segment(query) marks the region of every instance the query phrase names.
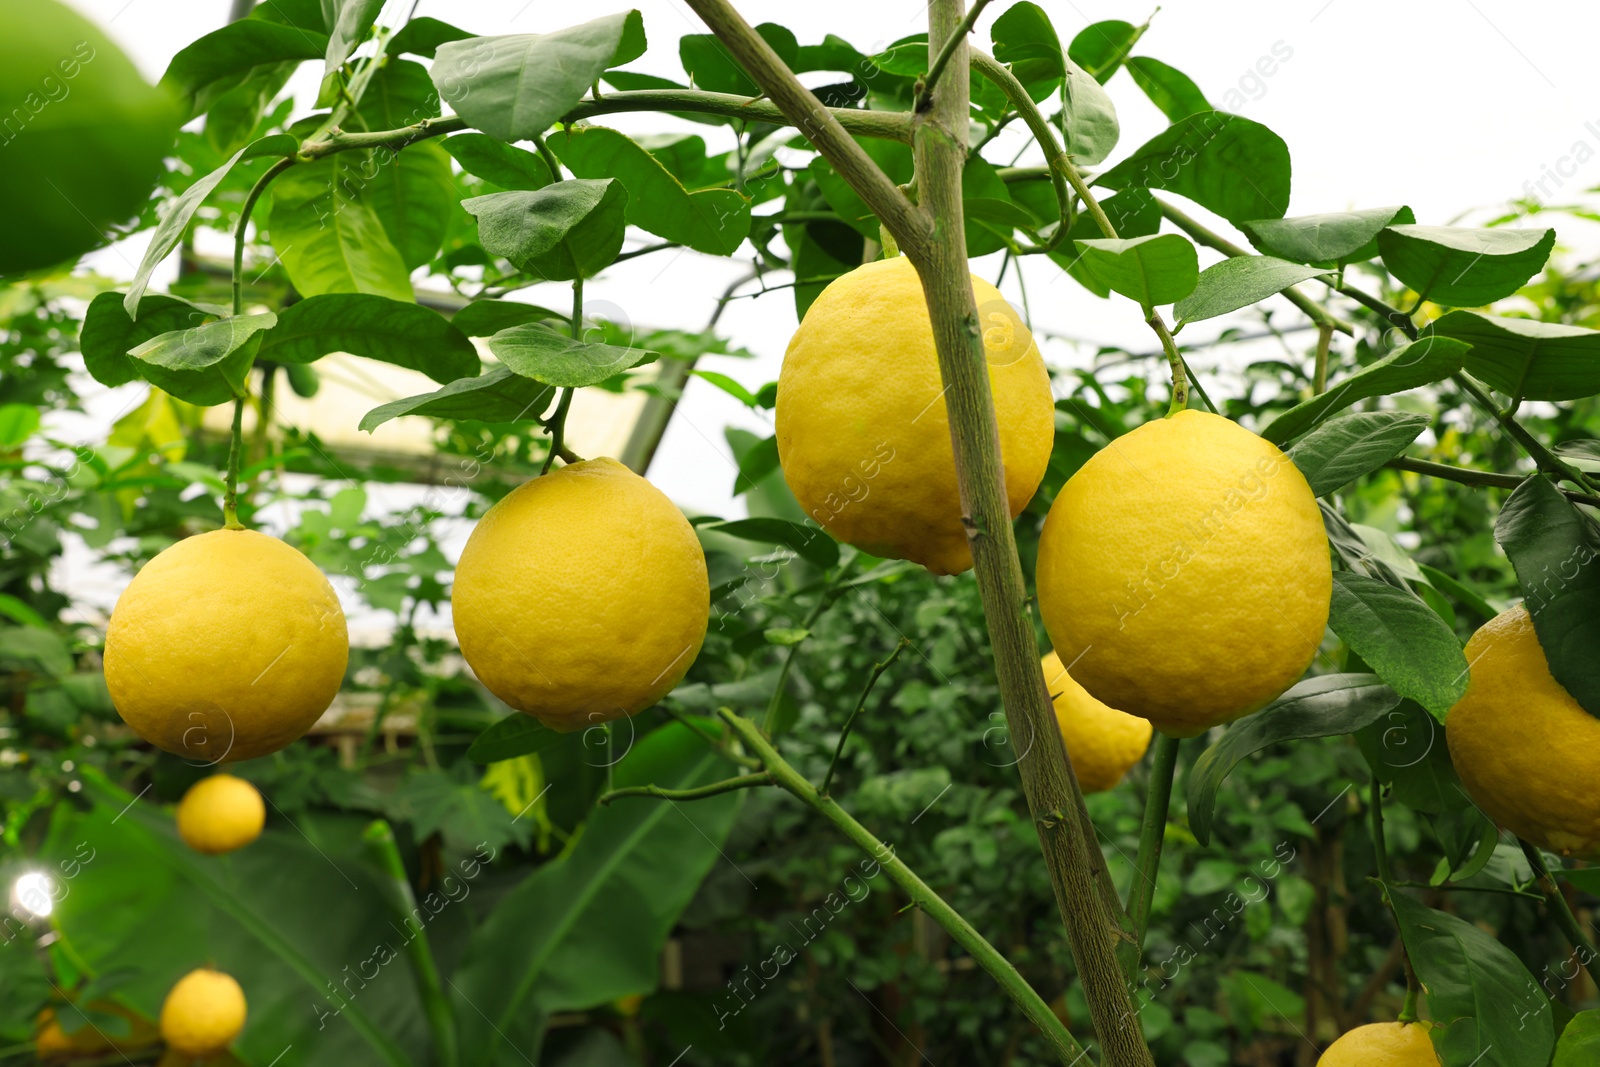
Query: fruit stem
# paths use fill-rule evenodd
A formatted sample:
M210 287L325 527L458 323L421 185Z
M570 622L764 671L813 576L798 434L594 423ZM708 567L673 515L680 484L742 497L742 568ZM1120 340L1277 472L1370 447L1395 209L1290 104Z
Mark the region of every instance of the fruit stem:
M1313 379L1313 392L1319 395L1326 391L1328 365L1333 328L1331 324L1318 323L1318 338L1315 359Z
M1172 386L1172 393L1167 415L1169 417L1187 408L1188 398L1188 385L1185 362L1170 331L1159 313L1151 309L1146 320L1161 341L1163 351L1169 363Z
M879 663L875 663L856 704L846 721L842 730L819 792L824 796L827 795L846 741L854 722L862 711L868 698L880 676L897 660L901 653L910 643L910 639L903 636L885 660Z
M1519 837L1518 842L1531 867L1548 908L1582 964L1600 989L1600 956L1579 922L1564 894L1549 869L1539 848Z
M1134 965L1126 971L1131 982L1137 969L1150 916L1156 880L1161 858L1175 772L1181 740L1157 731L1136 863L1136 876L1131 885L1128 912L1136 950L1128 956Z
M455 1022L448 1002L443 995L439 972L433 957L425 928L416 919L416 900L391 828L387 821L380 819L368 825L362 837L379 868L390 880L392 893L384 895L395 916L410 935L404 944L412 963L418 991L433 1035L440 1067L455 1067L459 1063Z
M563 451L565 424L572 400L574 388L564 387L561 392L556 411L546 426L550 436L549 450L541 470L541 476L549 472L554 461ZM570 324L570 335L574 341L581 341L583 330L583 279L581 275L572 281L573 302ZM559 181L559 170L556 177Z
M605 807L615 800L632 797L644 797L677 801L693 801L740 790L777 784L772 774L761 772L731 778L689 789L667 789L651 784L609 790L598 797L597 803Z
M1063 1064L1080 1064L1088 1061L1087 1052L1080 1046L1057 1015L1005 957L896 855L892 846L879 840L832 799L819 793L775 748L754 722L724 707L718 712L747 748L759 758L778 785L827 819L874 860L908 896L913 904L941 925L1006 992L1055 1049Z
M235 397L223 504L224 528L238 530L245 528L238 518L237 511L238 482L242 448L242 417L246 398L241 395Z

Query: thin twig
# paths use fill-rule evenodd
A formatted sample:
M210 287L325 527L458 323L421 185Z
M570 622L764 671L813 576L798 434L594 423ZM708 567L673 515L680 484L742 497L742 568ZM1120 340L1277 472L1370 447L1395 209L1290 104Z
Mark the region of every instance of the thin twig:
M921 113L930 106L935 89L953 54L972 30L979 16L990 0L975 0L955 30L945 42L931 64L929 69L916 85L914 111Z
M1385 466L1393 469L1415 473L1451 481L1468 486L1515 489L1526 480L1526 476L1481 471L1401 456L1387 461ZM1561 490L1566 497L1574 502L1600 508L1600 497L1568 490Z
M1518 842L1529 863L1550 912L1593 981L1600 987L1600 958L1594 945L1583 930L1564 895L1545 862L1541 851L1537 846L1519 837Z
M600 795L597 801L601 806L608 806L614 800L635 797L644 797L677 801L693 801L740 790L777 784L773 775L767 771L732 778L689 789L667 789L652 784L614 789Z
M868 698L880 676L896 661L901 653L910 643L909 638L903 637L884 661L875 664L855 706L845 722L819 792L825 796L829 794L829 789L845 744L854 722L862 711Z

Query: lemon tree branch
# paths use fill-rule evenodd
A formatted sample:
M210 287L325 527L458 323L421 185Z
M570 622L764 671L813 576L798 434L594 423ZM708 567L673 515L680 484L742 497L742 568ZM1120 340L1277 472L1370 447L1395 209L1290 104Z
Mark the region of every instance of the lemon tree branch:
M1575 955L1593 980L1600 986L1600 956L1576 917L1560 887L1552 875L1539 848L1519 837L1518 842L1529 863L1552 916L1572 947Z
M676 801L693 801L745 789L777 784L773 774L764 772L745 775L719 781L695 788L678 790L659 787L652 784L614 789L603 794L596 800L599 805L607 806L615 800L633 797L643 797Z
M895 855L893 846L880 840L833 800L822 794L781 755L754 722L725 707L718 712L747 749L761 761L778 785L834 824L844 835L868 854L923 912L935 920L994 978L1050 1043L1065 1065L1086 1062L1087 1054L1058 1017L1019 972L987 939Z

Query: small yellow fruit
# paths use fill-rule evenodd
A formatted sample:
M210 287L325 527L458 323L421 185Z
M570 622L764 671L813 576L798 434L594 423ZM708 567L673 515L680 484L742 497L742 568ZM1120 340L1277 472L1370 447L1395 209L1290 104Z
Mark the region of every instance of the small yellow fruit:
M689 522L663 493L614 459L600 458L568 465L520 486L491 508L474 528L457 565L452 603L455 631L464 657L482 683L500 699L557 730L571 731L632 715L656 703L678 684L699 652L709 621L709 583L704 553Z
M1182 410L1113 440L1069 479L1051 507L1041 538L1037 566L1038 604L1051 641L1087 691L1111 706L1148 719L1170 736L1187 737L1258 710L1299 679L1316 653L1328 618L1332 579L1328 545L1318 505L1303 475L1278 448L1222 416Z
M1318 1067L1439 1067L1440 1061L1429 1037L1430 1024L1426 1022L1406 1023L1393 1022L1366 1025L1347 1032L1331 1045L1318 1060Z
M1052 651L1042 659L1043 673L1053 700L1057 721L1076 776L1085 794L1110 790L1120 782L1130 768L1139 762L1147 751L1153 731L1150 721L1111 708L1091 695L1069 675L1057 654Z
M922 286L914 268L904 256L863 265L830 283L811 305L788 347L779 377L775 416L777 445L785 479L804 510L834 537L875 555L913 560L937 574L957 574L972 567L957 483L944 392ZM1046 471L1054 439L1054 405L1047 371L1029 330L991 284L973 276L1000 439L1006 489L1013 518L1028 504Z
M160 553L141 569L118 600L107 629L104 659L105 679L114 704L124 721L148 742L177 755L204 762L239 761L273 753L301 737L330 705L342 682L349 654L345 617L328 579L302 554L278 539L254 531L222 529L182 540Z
M160 1017L160 1033L171 1049L188 1056L203 1057L224 1050L238 1035L246 1022L247 1006L242 989L234 977L219 971L206 968L193 971L181 978L170 990L163 1004Z
M199 852L212 855L230 852L249 844L259 837L265 821L265 806L262 796L250 782L227 774L215 774L198 782L187 790L177 807L176 819L179 835L189 847Z
M1600 860L1600 796L1593 787L1600 772L1600 724L1552 677L1528 610L1520 604L1484 624L1464 647L1470 670L1468 689L1447 715L1445 732L1452 762L1470 796L1487 815L1522 838L1558 854Z

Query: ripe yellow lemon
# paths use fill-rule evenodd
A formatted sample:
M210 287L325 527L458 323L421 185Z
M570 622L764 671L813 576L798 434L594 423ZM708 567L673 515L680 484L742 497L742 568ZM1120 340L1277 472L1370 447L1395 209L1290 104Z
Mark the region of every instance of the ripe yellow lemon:
M558 730L572 731L636 713L656 703L680 681L699 652L709 621L709 583L704 553L690 524L665 494L612 458L599 458L565 466L520 486L492 507L477 524L462 552L452 593L453 624L464 657L484 686L509 705Z
M969 570L971 559L959 498L948 419L931 326L919 277L904 256L863 265L829 284L810 307L788 347L778 381L775 416L777 445L785 479L805 511L834 537L875 555L912 560L941 575ZM992 284L972 278L987 357L1011 516L1016 517L1031 499L1047 468L1054 437L1054 408L1047 371L1029 330Z
M1055 651L1043 656L1042 667L1064 742L1082 790L1085 794L1110 790L1120 782L1128 770L1142 759L1149 746L1153 731L1150 721L1111 708L1093 697L1069 675Z
M179 835L189 847L199 852L212 855L226 853L248 845L259 837L264 825L265 805L262 796L250 782L228 774L216 774L199 781L188 789L177 807L176 820Z
M163 1004L160 1017L160 1032L170 1048L183 1055L197 1057L208 1056L223 1050L238 1036L246 1021L247 1007L245 997L239 983L228 974L210 969L198 969L181 978L169 992Z
M1600 773L1600 721L1592 716L1552 677L1527 609L1520 604L1486 623L1469 640L1464 651L1470 666L1468 689L1446 716L1446 737L1452 761L1470 796L1488 816L1526 840L1565 856L1600 859L1600 797L1593 788Z
M1299 679L1317 651L1328 616L1332 581L1328 545L1319 509L1305 478L1278 448L1223 417L1194 410L1145 424L1109 443L1068 480L1053 504L1040 540L1037 565L1037 602L1053 645L1088 692L1113 707L1148 719L1168 735L1184 738L1258 710Z
M1429 1037L1430 1024L1425 1022L1407 1024L1395 1022L1365 1025L1347 1032L1331 1045L1318 1060L1318 1067L1439 1067L1440 1061Z
M184 539L163 551L142 568L118 600L106 631L104 674L115 707L130 727L151 744L187 759L206 762L235 761L271 754L302 736L331 703L341 684L349 656L345 615L326 577L302 554L278 539L255 531L222 529Z

